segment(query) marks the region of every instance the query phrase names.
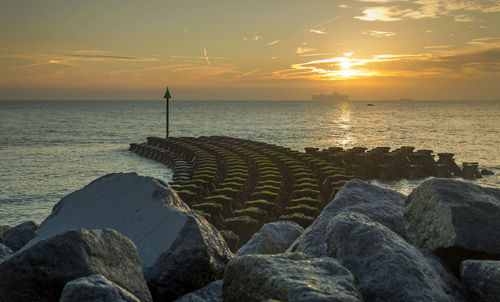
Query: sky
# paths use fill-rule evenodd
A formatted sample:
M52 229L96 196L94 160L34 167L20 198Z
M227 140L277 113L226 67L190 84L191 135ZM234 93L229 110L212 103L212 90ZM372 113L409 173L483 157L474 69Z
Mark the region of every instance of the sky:
M309 100L313 94L338 92L348 94L351 99L368 100L409 98L430 100L467 99L500 99L500 0L352 0L348 1L320 0L215 0L211 1L191 0L174 1L145 0L141 1L123 0L23 0L9 1L0 2L0 99L114 99L161 100L166 86L170 88L174 100Z

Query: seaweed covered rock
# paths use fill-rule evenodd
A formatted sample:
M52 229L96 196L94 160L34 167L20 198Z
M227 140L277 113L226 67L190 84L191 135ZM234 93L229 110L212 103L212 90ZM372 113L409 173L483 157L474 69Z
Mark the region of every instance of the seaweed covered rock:
M434 252L457 273L460 262L467 259L500 259L500 202L500 189L486 188L471 183L456 180L435 178L425 181L408 195L404 216L409 240L414 244Z
M82 229L69 231L39 242L31 247L21 250L0 264L0 301L10 302L21 301L57 301L66 283L80 277L96 274L100 274L132 293L143 302L152 301L151 295L144 279L137 249L132 241L114 230L107 229L101 230L87 230Z
M246 244L240 248L236 254L237 256L241 256L251 254L276 254L285 252L291 243L303 232L303 228L294 222L286 221L278 221L280 222L266 223L260 230L256 232Z
M362 301L361 296L354 285L354 278L351 273L334 259L328 258L312 258L302 253L287 253L275 255L249 255L233 258L228 264L224 273L223 286L223 301L265 301L269 299L274 299L284 301L309 301L352 302Z
M0 235L3 243L11 248L15 252L22 248L25 244L35 237L37 236L36 231L39 227L39 225L33 221L28 221L21 224L6 230Z
M325 239L325 234L328 223L335 216L342 212L349 211L359 212L384 225L404 237L405 235L403 220L403 216L405 196L392 190L382 188L372 185L360 180L354 179L345 184L332 201L330 201L317 218L292 244L287 251L292 252L303 252L315 257L323 257L327 255Z
M223 284L222 280L218 280L211 283L200 289L188 294L181 297L174 302L222 302L222 284Z
M41 240L70 229L81 228L112 228L130 238L137 247L147 281L155 300L171 300L202 287L207 284L222 277L224 265L233 255L219 232L203 218L190 209L169 186L160 180L149 177L140 176L135 173L118 173L104 176L94 181L82 189L68 195L55 205L51 214L41 225L37 232L38 236L26 245L32 245Z
M435 261L430 261L416 248L408 243L401 237L383 225L358 212L345 212L334 217L328 226L326 241L328 248L328 255L337 259L344 266L352 272L356 279L356 284L365 301L395 302L404 301L467 301L465 291L458 281L443 267L435 268L441 264Z
M142 302L131 293L105 277L101 275L89 275L91 276L82 277L69 282L64 287L59 302Z
M476 260L466 260L461 263L460 268L460 274L461 278L471 295L476 301L489 302L497 302L500 298L500 261Z

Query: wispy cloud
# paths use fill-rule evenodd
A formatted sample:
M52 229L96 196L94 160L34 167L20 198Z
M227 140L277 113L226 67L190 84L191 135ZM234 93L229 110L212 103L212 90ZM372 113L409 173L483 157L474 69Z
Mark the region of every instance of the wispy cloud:
M378 3L382 3L399 2L407 2L407 0L406 1L404 0L358 0L356 1L361 2Z
M381 31L371 30L361 30L361 34L366 35L374 36L379 38L386 37L391 37L396 35L398 33L394 32Z
M36 60L57 60L61 62L65 60L70 61L112 61L135 62L154 62L159 60L156 58L140 57L130 56L126 56L107 54L96 54L95 55L96 51L76 51L73 53L31 53L11 55L5 55L9 57L21 59Z
M483 38L479 38L473 39L466 44L476 47L485 48L493 48L500 47L500 37L481 37Z
M131 56L115 55L108 51L86 50L78 50L70 53L30 53L10 55L4 55L1 57L30 61L35 62L33 63L18 65L10 68L9 70L34 69L38 69L51 66L72 67L82 67L85 62L155 62L160 61L156 58L142 57Z
M388 22L393 21L398 21L402 19L401 15L405 12L401 10L395 6L390 7L373 7L367 8L363 10L363 16L355 16L354 18L365 21L384 21ZM409 12L409 9L404 11Z
M299 54L304 54L315 50L314 48L300 47L299 46L296 50L296 53Z
M79 60L102 61L117 61L140 62L154 62L159 60L155 58L139 57L124 56L108 55L104 55L82 54L61 54L63 55L58 55L59 57L72 59Z
M468 15L463 14L459 14L454 16L454 21L462 23L475 23L483 21L483 20L478 19Z
M413 5L403 7L399 5L368 7L364 8L362 16L355 16L354 18L365 21L397 21L405 19L413 19L436 18L443 16L452 16L457 11L475 11L485 13L500 12L500 1L496 0L447 0L443 1L429 0L416 0L411 3ZM397 2L401 3L410 1L375 0L363 0L362 2L385 4ZM471 17L460 13L455 20L458 22L470 22L475 20Z
M259 70L261 69L257 69L253 70L236 75L235 78L238 79L246 78L254 76L261 71Z
M303 53L305 54L301 54L300 56L305 57L322 56L328 55L331 53Z
M450 48L453 46L451 45L434 45L430 46L426 46L423 48L428 49L443 49Z
M309 32L317 34L325 34L327 33L323 30L317 29L310 29Z

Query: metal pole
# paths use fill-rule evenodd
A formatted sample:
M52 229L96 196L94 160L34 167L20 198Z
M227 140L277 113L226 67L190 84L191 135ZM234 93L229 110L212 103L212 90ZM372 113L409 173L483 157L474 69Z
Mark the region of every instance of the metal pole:
M170 137L169 136L169 98L166 98L166 138Z

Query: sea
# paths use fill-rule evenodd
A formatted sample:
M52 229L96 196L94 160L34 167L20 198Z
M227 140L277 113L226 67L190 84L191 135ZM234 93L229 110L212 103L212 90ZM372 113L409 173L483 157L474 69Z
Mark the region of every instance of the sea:
M370 148L381 146L396 147L412 145L418 149L432 149L435 153L452 152L459 166L464 162L479 162L480 167L493 171L495 175L471 181L479 185L500 188L500 101L354 101L338 103L327 103L308 101L170 101L170 136L201 136L222 135L261 141L303 151L305 147L325 148L335 146L347 148L358 146ZM133 171L167 181L171 180L172 172L162 164L141 157L128 151L129 143L142 143L149 136L165 137L165 101L0 101L0 225L15 225L28 220L43 221L58 201L66 195L85 186L93 180L108 173ZM372 183L407 194L423 181L402 180L393 182L372 181Z

